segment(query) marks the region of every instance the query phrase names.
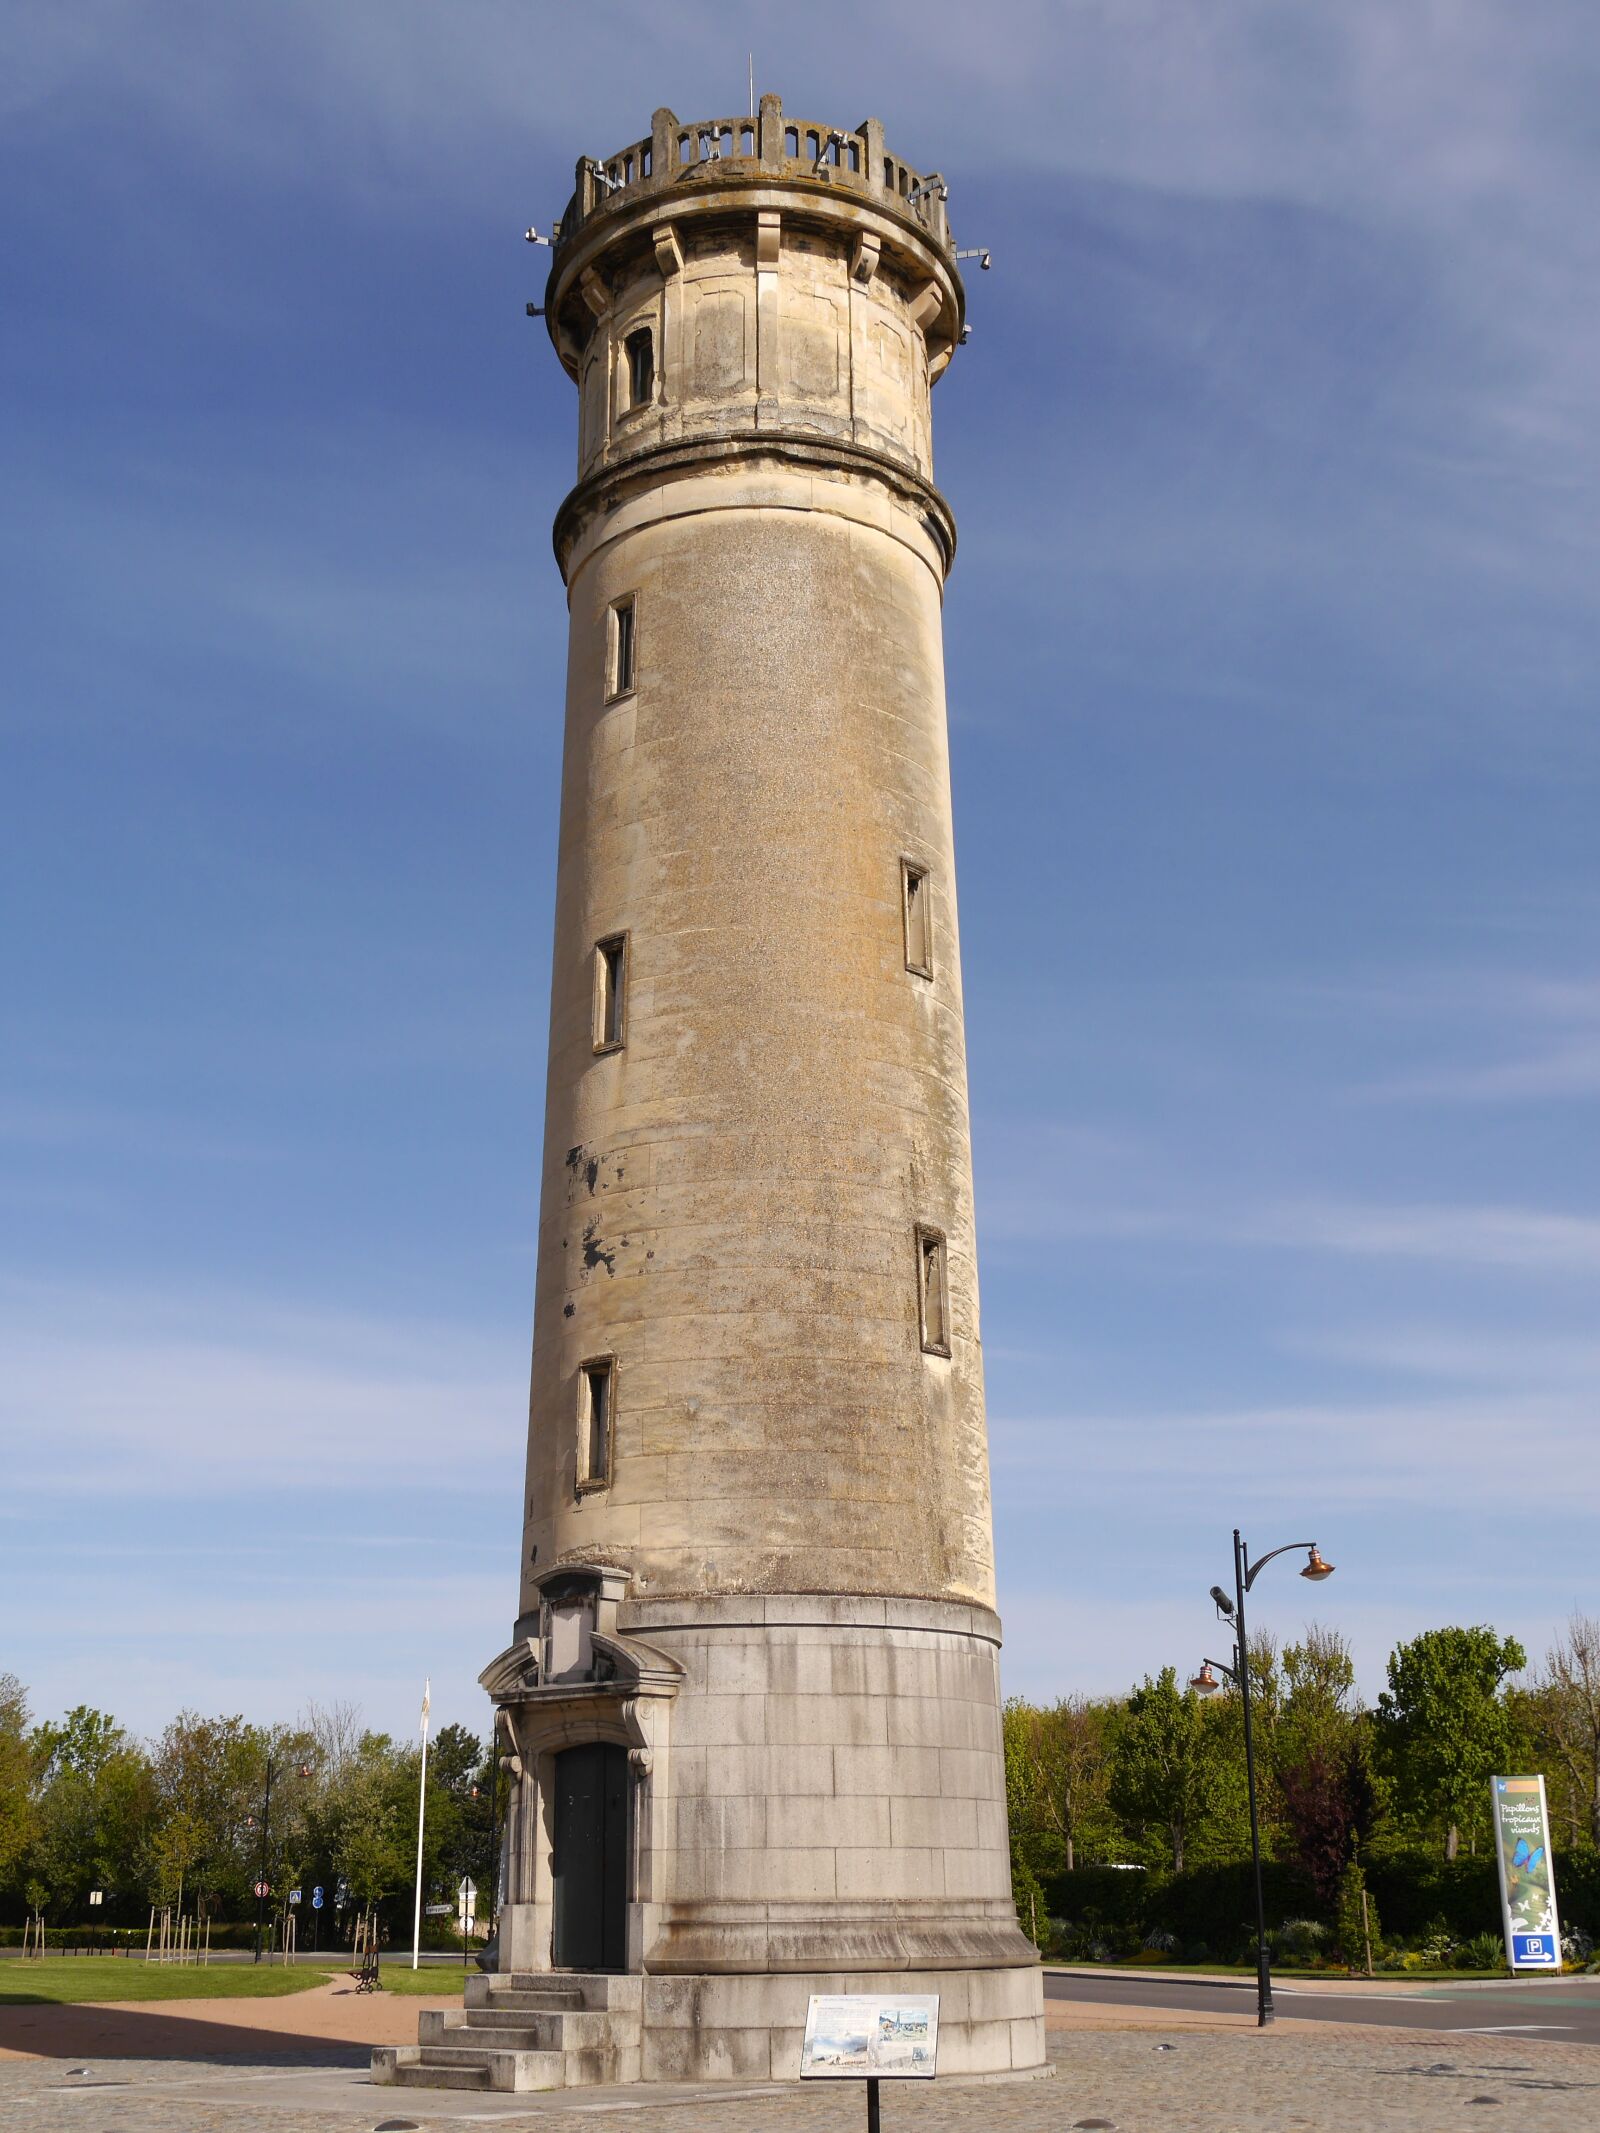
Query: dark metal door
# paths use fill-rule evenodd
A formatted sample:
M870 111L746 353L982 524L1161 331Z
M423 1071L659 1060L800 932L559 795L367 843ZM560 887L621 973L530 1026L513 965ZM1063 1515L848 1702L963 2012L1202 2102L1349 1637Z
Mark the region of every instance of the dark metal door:
M626 1968L626 1929L629 1771L626 1750L612 1744L594 1743L561 1751L554 1760L555 1797L553 1857L554 1909L553 1963L560 1969L621 1971Z

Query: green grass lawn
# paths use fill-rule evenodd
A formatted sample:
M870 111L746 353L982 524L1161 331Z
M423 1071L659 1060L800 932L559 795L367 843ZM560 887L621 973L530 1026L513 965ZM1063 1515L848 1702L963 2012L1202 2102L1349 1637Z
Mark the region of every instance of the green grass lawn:
M91 1956L49 1959L38 1961L7 1961L0 1969L0 2005L275 1997L297 1993L324 1983L330 1973L326 1967L235 1964L187 1965L148 1963L141 1960Z
M384 1991L403 1994L442 1997L456 1996L462 1992L464 1976L459 1960L451 1964L424 1963L413 1973L410 1956L386 1956L382 1958L381 1973ZM475 1964L466 1974L477 1975Z

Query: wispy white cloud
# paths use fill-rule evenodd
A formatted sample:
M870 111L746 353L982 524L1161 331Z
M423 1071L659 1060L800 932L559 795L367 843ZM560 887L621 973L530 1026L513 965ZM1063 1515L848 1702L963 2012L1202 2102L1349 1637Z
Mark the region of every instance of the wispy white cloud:
M253 745L269 747L280 730L303 745L302 721L336 700L343 729L362 711L485 746L507 731L508 680L526 667L541 618L522 596L524 559L506 521L485 525L482 501L496 486L490 452L481 440L422 434L414 421L394 429L254 436L255 463L226 459L206 425L177 422L112 463L73 464L72 440L41 440L9 463L13 509L2 541L19 587L41 581L81 611L82 629L49 640L50 668L19 678L7 697L6 724L59 731L65 719L105 722L108 673L117 675L117 700L139 674L142 728L204 720L212 737L231 720L247 721ZM240 683L241 664L257 687L268 677L282 692L272 729L262 731L256 690ZM437 537L441 524L462 529L450 561L442 562Z
M1355 979L1281 983L1255 1003L1265 1017L1312 1020L1347 1037L1352 1026L1366 1032L1369 1049L1404 1053L1405 1065L1384 1065L1353 1084L1350 1094L1359 1102L1450 1102L1495 1104L1600 1095L1600 981L1588 973L1470 967L1405 969Z
M1312 1332L1280 1332L1276 1344L1284 1354L1356 1366L1366 1371L1495 1389L1513 1387L1542 1394L1554 1387L1581 1403L1600 1382L1600 1337L1550 1328L1539 1332L1513 1326L1491 1330L1476 1320L1464 1323L1427 1323L1402 1319L1395 1322L1325 1327Z
M1393 1504L1432 1505L1439 1513L1494 1509L1504 1502L1503 1465L1510 1445L1530 1472L1561 1474L1565 1509L1600 1510L1600 1439L1595 1431L1593 1394L1587 1384L1564 1391L1282 1402L1060 1414L1048 1419L991 1418L992 1457L1000 1490L1009 1472L1026 1477L1031 1502L1080 1499L1089 1489L1108 1518L1133 1518L1136 1499L1148 1492L1151 1476L1203 1468L1207 1487L1244 1506L1279 1502L1285 1495L1364 1515Z
M9 1359L0 1398L0 1425L11 1448L6 1480L14 1493L182 1498L239 1497L257 1488L294 1488L309 1494L381 1482L387 1490L478 1491L497 1472L519 1487L526 1395L504 1349L470 1330L290 1311L203 1293L102 1292L11 1283L0 1289L0 1338Z
M1168 1206L1022 1205L1004 1196L986 1203L987 1224L1000 1239L1060 1238L1129 1243L1198 1245L1329 1254L1368 1260L1423 1260L1448 1265L1586 1278L1600 1273L1600 1217L1516 1206L1321 1201L1310 1200L1261 1206Z
M1243 1220L1235 1240L1376 1259L1411 1258L1532 1273L1589 1276L1600 1274L1600 1218L1512 1206L1305 1203Z

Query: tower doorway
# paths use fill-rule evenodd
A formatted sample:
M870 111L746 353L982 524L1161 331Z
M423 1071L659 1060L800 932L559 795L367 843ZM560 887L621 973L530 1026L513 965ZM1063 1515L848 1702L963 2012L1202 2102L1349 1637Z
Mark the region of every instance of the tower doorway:
M554 1759L554 1818L552 1863L554 1891L552 1960L556 1968L589 1971L620 1971L626 1969L629 1769L626 1749L607 1743L591 1743L562 1750Z

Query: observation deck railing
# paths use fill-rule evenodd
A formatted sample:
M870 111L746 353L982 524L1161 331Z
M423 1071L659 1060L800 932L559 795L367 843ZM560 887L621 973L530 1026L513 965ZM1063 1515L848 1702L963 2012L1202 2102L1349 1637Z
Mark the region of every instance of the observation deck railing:
M852 131L785 117L778 96L763 96L758 115L684 123L665 107L654 114L652 134L602 160L586 158L579 161L576 187L559 223L558 245L567 245L590 216L624 194L664 191L688 172L725 161L742 175L757 175L763 170L821 178L869 201L883 200L918 223L941 250L951 250L943 180L936 174L923 175L885 149L882 126L871 118Z

